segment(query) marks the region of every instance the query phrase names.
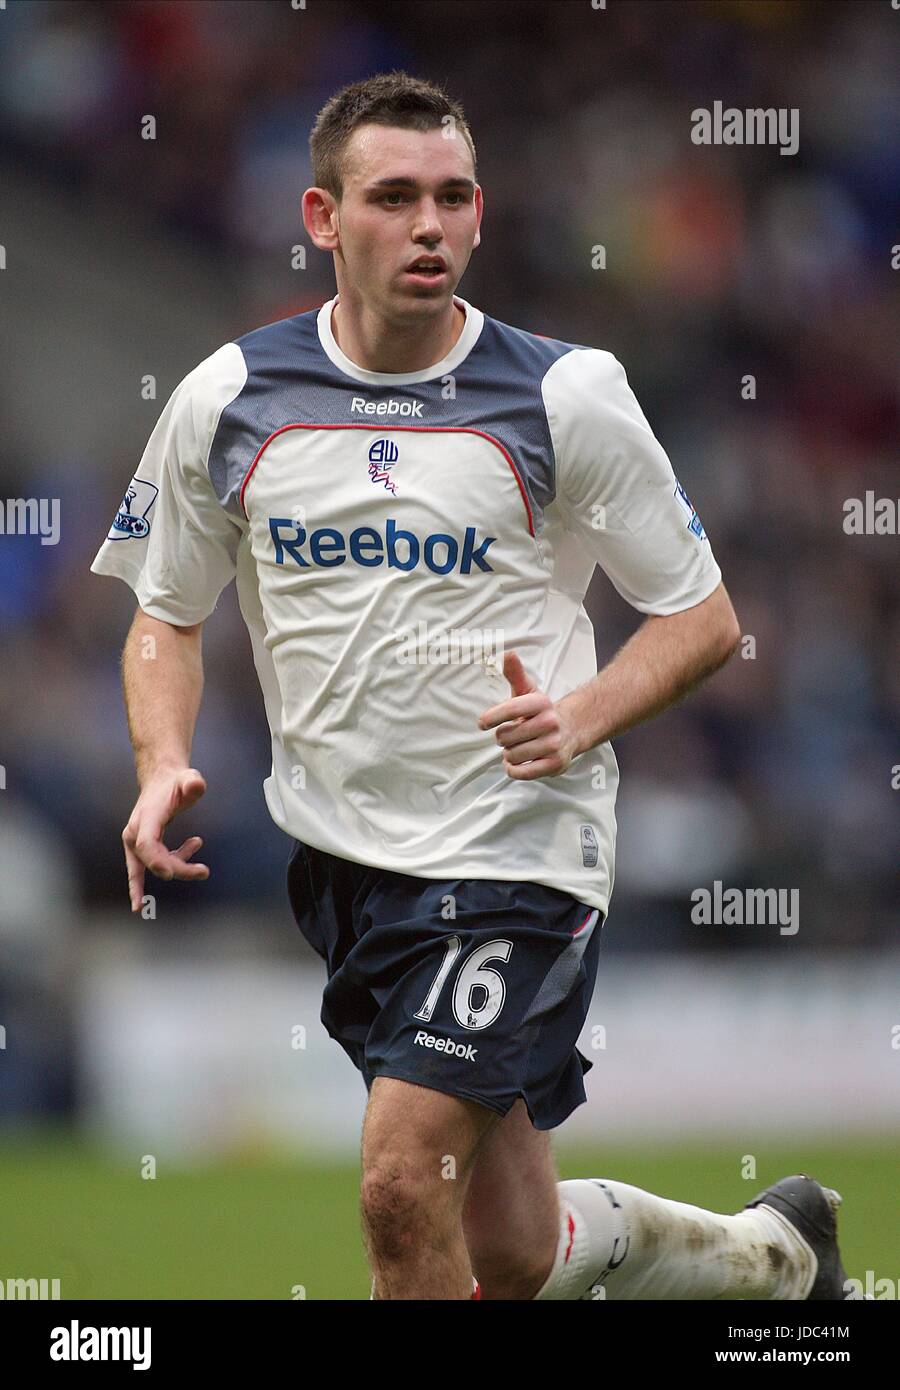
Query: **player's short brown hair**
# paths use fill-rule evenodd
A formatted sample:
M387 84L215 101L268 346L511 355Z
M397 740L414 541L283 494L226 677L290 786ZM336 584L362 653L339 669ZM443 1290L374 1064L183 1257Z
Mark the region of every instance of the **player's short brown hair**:
M318 114L310 136L314 185L328 190L339 202L343 191L343 158L347 143L356 127L367 123L423 131L444 127L446 118L451 116L453 126L465 139L476 163L475 147L462 107L438 85L416 78L400 69L348 85L332 96Z

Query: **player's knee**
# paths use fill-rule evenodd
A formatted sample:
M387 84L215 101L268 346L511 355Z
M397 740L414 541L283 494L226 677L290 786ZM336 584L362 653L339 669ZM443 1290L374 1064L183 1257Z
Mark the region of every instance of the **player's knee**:
M425 1226L432 1223L438 1214L432 1205L434 1194L408 1164L375 1163L363 1174L360 1194L362 1216L370 1236L383 1258L403 1258L417 1243Z

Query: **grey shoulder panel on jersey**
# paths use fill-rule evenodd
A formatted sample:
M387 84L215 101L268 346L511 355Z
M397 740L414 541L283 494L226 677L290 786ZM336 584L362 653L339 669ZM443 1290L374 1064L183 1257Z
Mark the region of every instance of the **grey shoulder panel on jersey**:
M558 359L578 349L578 345L539 336L485 316L484 328L474 348L457 370L457 400L470 380L473 392L479 395L479 414L482 408L493 422L493 433L513 459L530 499L536 534L541 530L544 511L556 494L555 457L542 391L543 378Z
M219 501L230 514L243 518L239 492L259 449L283 423L306 418L309 376L308 365L314 358L318 340L315 320L316 310L258 328L235 340L246 364L247 378L241 393L222 411L209 453L208 471Z
M482 329L473 347L452 373L452 391L448 376L403 385L362 383L346 375L329 359L318 337L318 308L253 331L236 340L247 366L247 381L238 396L222 411L209 454L209 473L218 498L228 513L244 518L239 494L258 452L281 427L298 423L327 426L378 421L361 414L359 402L404 401L419 427L476 429L496 440L508 454L528 496L536 534L541 530L543 513L555 495L554 452L541 387L544 376L559 358L581 346L544 338L484 316Z

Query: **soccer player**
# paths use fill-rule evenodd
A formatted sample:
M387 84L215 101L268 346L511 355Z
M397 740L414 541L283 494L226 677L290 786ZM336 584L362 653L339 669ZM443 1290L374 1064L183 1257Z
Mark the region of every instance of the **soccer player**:
M273 761L264 789L272 817L293 839L287 888L299 928L328 965L321 1020L361 1072L369 1093L363 1133L361 1210L375 1298L842 1298L835 1194L802 1174L779 1182L733 1216L703 1211L607 1178L558 1182L548 1135L585 1099L582 1075L592 1065L575 1047L591 997L613 878L617 768L609 738L659 713L725 662L740 637L737 621L700 521L611 353L542 337L497 321L454 293L479 240L483 206L471 134L460 106L439 88L398 71L346 87L325 104L310 135L315 185L304 192L301 211L311 242L333 255L338 294L319 309L272 323L221 347L182 380L165 407L92 570L127 580L139 604L123 653L125 696L140 793L123 835L132 909L140 908L146 869L164 879L205 880L198 836L168 849L163 829L206 790L190 752L202 687L201 629L224 586L235 576L271 730ZM596 563L645 621L600 674L583 599ZM141 659L145 637L155 638L155 660Z

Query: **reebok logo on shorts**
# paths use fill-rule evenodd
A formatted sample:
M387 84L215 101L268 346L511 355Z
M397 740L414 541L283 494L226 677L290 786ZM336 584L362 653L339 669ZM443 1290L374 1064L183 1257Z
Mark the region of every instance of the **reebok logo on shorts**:
M467 1060L474 1060L478 1049L469 1044L457 1043L451 1039L438 1037L427 1033L423 1030L419 1030L415 1036L414 1043L418 1045L459 1056Z

